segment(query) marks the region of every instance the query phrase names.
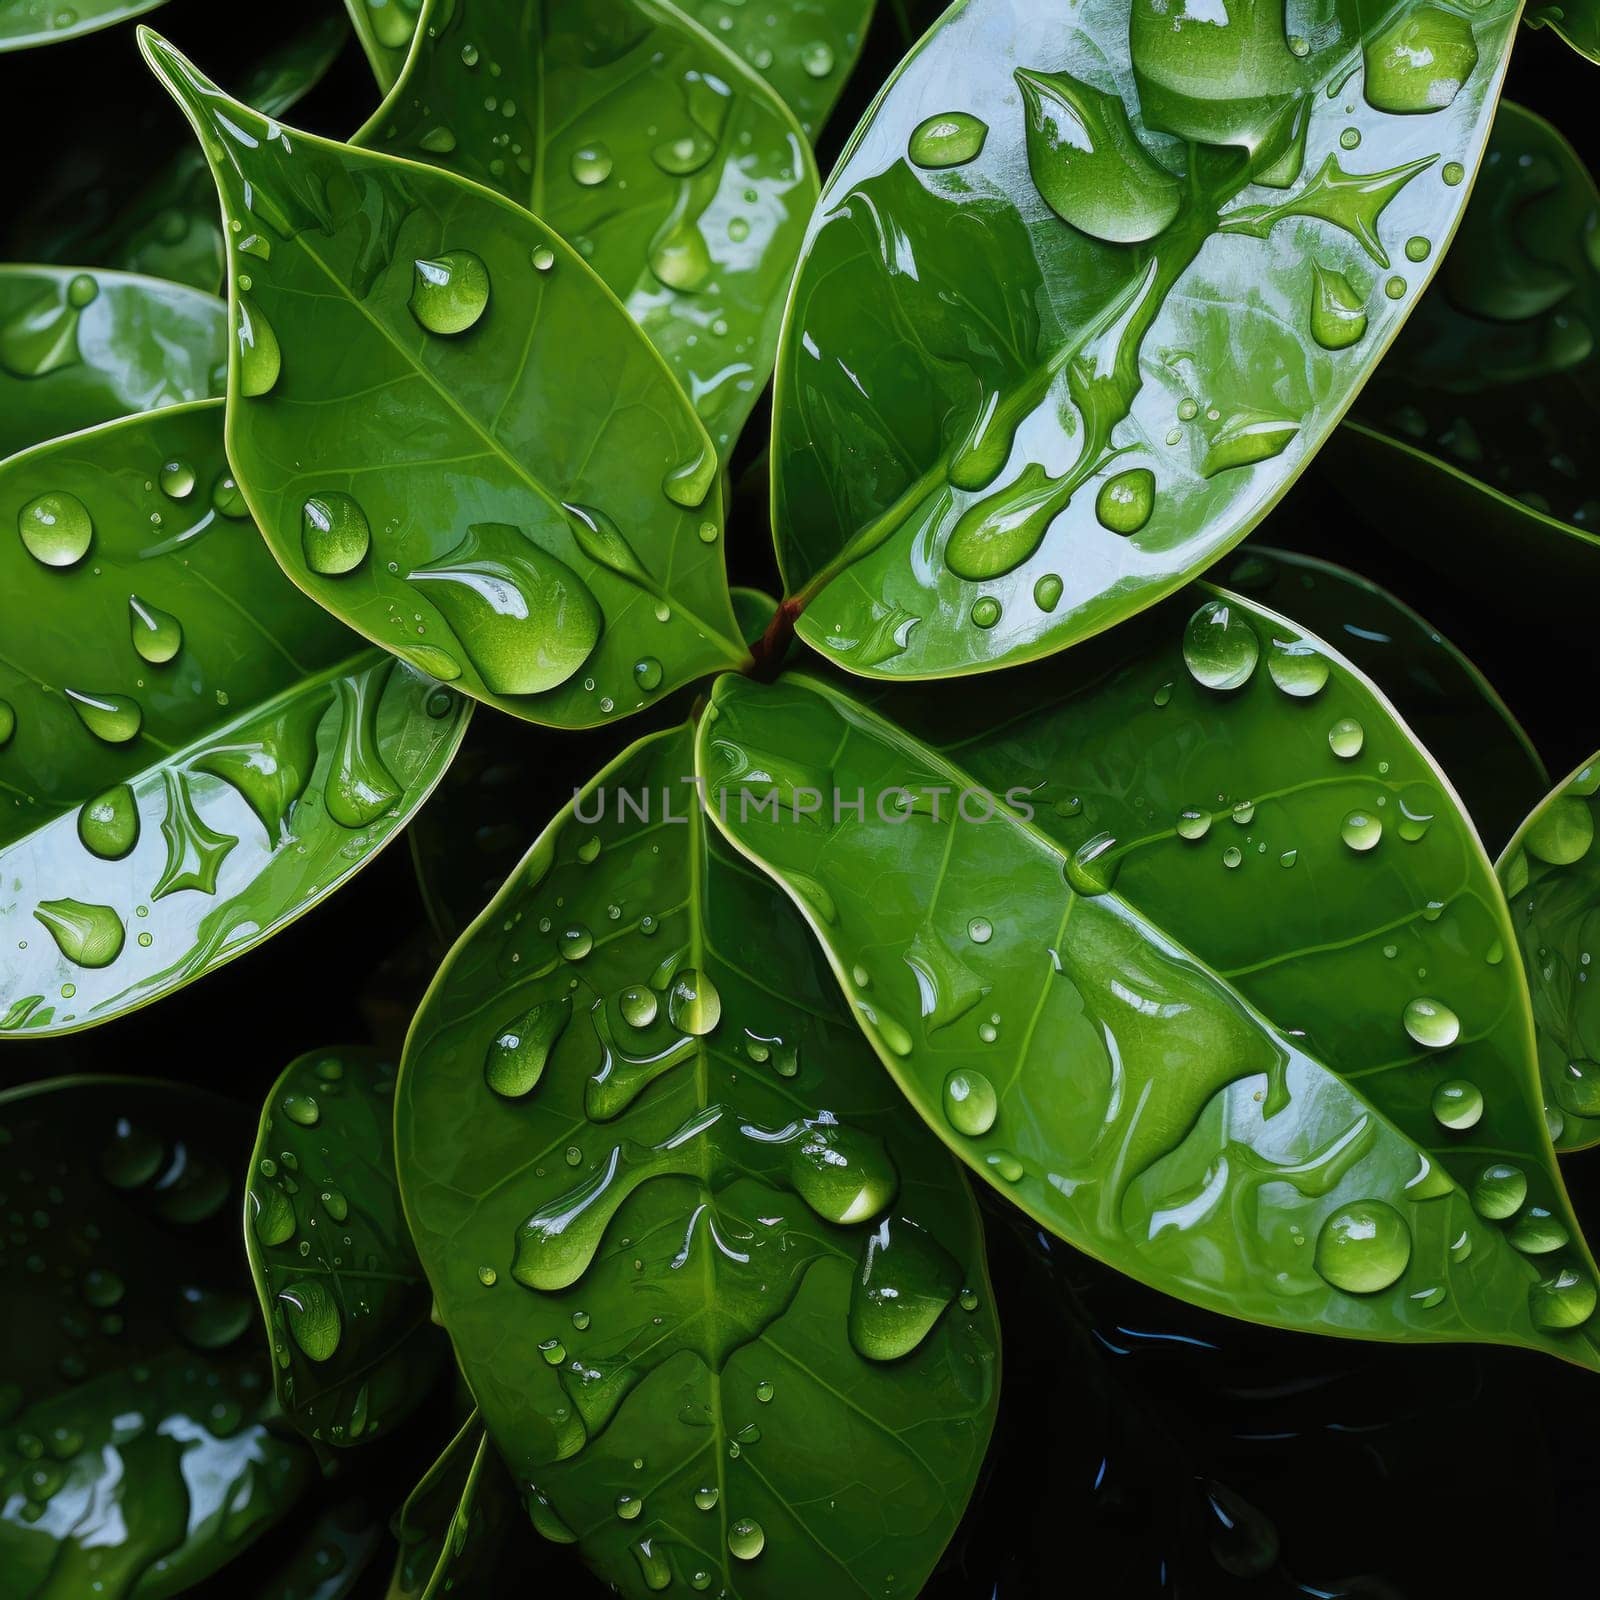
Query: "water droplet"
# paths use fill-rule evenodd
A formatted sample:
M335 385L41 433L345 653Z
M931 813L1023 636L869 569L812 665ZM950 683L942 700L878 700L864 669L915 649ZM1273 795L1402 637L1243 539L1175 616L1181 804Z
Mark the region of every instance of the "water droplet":
M485 1264L479 1267L477 1275L481 1284L485 1287L493 1287L498 1281L498 1272L493 1266Z
M1465 174L1465 168L1460 162L1451 161L1446 163L1441 172L1442 179L1448 186L1457 186L1463 181Z
M1470 1193L1474 1209L1486 1219L1503 1220L1515 1215L1527 1197L1527 1178L1519 1168L1505 1162L1495 1162L1484 1167L1472 1185Z
M140 832L140 817L137 802L130 786L119 783L84 803L80 810L77 825L78 837L85 848L100 859L119 860L128 855L137 843Z
M18 517L19 532L24 546L32 556L44 565L61 568L73 566L88 552L93 536L93 524L88 510L77 497L63 490L40 495L23 507Z
M1359 853L1364 853L1376 847L1381 839L1383 830L1381 820L1371 812L1357 809L1347 813L1341 825L1341 837L1349 848Z
M285 1095L281 1104L284 1115L297 1125L308 1128L316 1126L320 1119L320 1106L314 1095L297 1092Z
M576 182L586 187L593 187L605 182L612 172L614 163L610 150L604 143L596 141L582 145L573 154L570 161L570 173Z
M0 748L4 748L13 736L16 728L16 717L14 708L8 701L0 700Z
M542 274L547 273L554 267L556 259L554 250L547 246L541 246L532 251L531 262L534 268Z
M825 78L832 73L835 63L835 57L832 48L824 41L811 41L803 47L800 53L800 59L803 70L812 78L819 79Z
M1524 1254L1533 1255L1547 1254L1568 1245L1570 1236L1567 1229L1547 1208L1535 1205L1527 1207L1511 1226L1507 1235L1513 1246Z
M1594 1118L1600 1117L1600 1066L1588 1059L1574 1059L1567 1062L1555 1076L1555 1095L1563 1110L1575 1116Z
M167 461L160 469L159 478L160 488L170 499L181 500L187 498L194 490L196 479L193 468L186 462L177 459Z
M259 310L246 295L238 296L236 316L237 372L239 391L244 397L258 397L268 394L275 386L281 374L281 351L275 332Z
M48 929L62 955L74 964L87 969L98 969L110 965L120 955L125 939L125 927L112 907L87 903L73 899L40 902L33 916Z
M1460 1024L1458 1016L1440 1001L1423 996L1409 1001L1404 1009L1402 1019L1406 1032L1416 1043L1431 1049L1445 1048L1455 1043L1460 1034Z
M658 688L663 680L663 668L661 662L654 657L644 656L634 663L633 674L636 683L643 692L652 692Z
M336 1222L343 1223L348 1219L349 1211L348 1198L340 1188L329 1186L319 1191L318 1200L322 1209L329 1218Z
M1548 1331L1559 1331L1580 1326L1593 1314L1596 1303L1596 1291L1593 1282L1575 1266L1567 1265L1560 1268L1532 1288L1529 1296L1530 1314L1535 1326Z
M1178 836L1189 841L1198 841L1206 836L1211 826L1212 818L1209 810L1197 807L1187 807L1179 815L1175 826Z
M1406 241L1405 254L1410 261L1418 263L1427 260L1431 253L1432 248L1431 241L1421 236L1413 236Z
M1063 582L1059 575L1051 573L1041 577L1034 586L1033 594L1034 600L1039 609L1047 613L1053 612L1063 593Z
M616 1516L624 1520L632 1520L637 1518L643 1510L643 1499L630 1493L624 1493L617 1496L615 1503Z
M974 943L985 944L991 939L993 932L993 926L987 918L975 917L968 922L968 936Z
M415 319L423 328L437 335L455 337L473 328L484 315L490 301L490 283L487 269L482 259L471 250L453 250L431 259L417 259L414 263L413 289L408 304Z
M84 726L94 735L108 743L126 743L137 736L142 725L142 709L132 697L113 693L89 693L68 688L65 693Z
M1213 600L1205 603L1193 615L1186 626L1182 647L1183 657L1190 673L1203 686L1218 692L1235 690L1247 683L1254 671L1259 655L1259 642L1250 622L1226 601Z
M942 170L970 163L981 153L989 131L987 125L976 117L964 112L952 111L931 116L917 126L908 142L908 155L913 164L927 170Z
M990 1131L997 1119L998 1099L993 1083L984 1073L975 1070L959 1069L950 1073L945 1080L943 1096L945 1114L952 1127L966 1136L977 1137Z
M715 1508L720 1498L719 1491L716 1487L707 1485L699 1488L694 1492L693 1500L697 1508L703 1512L709 1512Z
M739 1560L753 1560L760 1555L764 1547L765 1535L760 1523L751 1518L746 1517L738 1519L730 1525L728 1532L728 1546L731 1553Z
M770 1381L762 1380L756 1385L755 1396L758 1402L765 1404L771 1402L775 1394L775 1387Z
M581 922L573 922L564 928L557 936L557 949L562 958L570 962L578 962L587 957L593 948L593 935L587 925Z
M703 505L715 480L718 467L718 459L714 449L705 444L697 454L674 468L663 480L663 491L672 503L692 511Z
M574 570L505 524L475 524L449 555L407 573L409 581L422 586L443 613L490 691L499 694L534 694L553 689L571 678L591 655L604 626L599 604Z
M959 1266L949 1253L922 1228L903 1217L885 1218L865 1241L860 1264L852 1280L847 1324L849 1340L858 1354L873 1361L896 1361L910 1354L923 1342L958 1293L962 1280Z
M1454 1131L1464 1131L1473 1127L1481 1120L1484 1107L1483 1096L1477 1085L1465 1080L1450 1080L1441 1083L1435 1088L1431 1102L1434 1115L1441 1125Z
M682 1032L698 1037L710 1034L718 1025L722 1012L721 997L709 974L694 968L682 968L674 976L667 995L669 1021Z
M1422 114L1436 112L1450 106L1479 60L1471 21L1461 14L1430 3L1410 6L1365 44L1363 89L1366 100L1374 109L1392 114Z
M636 1029L648 1028L657 1018L659 1007L656 993L648 987L633 986L623 990L619 996L618 1008L625 1021Z
M682 217L669 222L650 244L649 262L652 272L666 287L682 293L692 293L704 285L712 273L713 265L708 243L694 218Z
M1329 732L1328 739L1330 748L1338 758L1349 760L1360 754L1364 744L1364 728L1355 718L1342 718L1335 722Z
M1389 1287L1403 1274L1411 1254L1410 1232L1399 1211L1379 1200L1365 1200L1342 1205L1327 1218L1319 1231L1314 1258L1317 1271L1330 1285L1352 1294L1371 1294Z
M1117 852L1115 836L1106 831L1091 837L1078 847L1065 862L1065 877L1070 887L1079 894L1093 896L1107 893L1114 883L1120 858Z
M1567 792L1548 801L1527 828L1523 840L1523 847L1539 861L1556 866L1573 865L1588 853L1594 838L1594 817L1585 797Z
M1365 334L1368 324L1364 301L1343 273L1313 263L1313 284L1310 317L1311 332L1317 343L1327 350L1341 350L1356 344Z
M368 554L371 540L370 526L364 511L354 498L342 492L329 491L309 498L304 502L302 514L302 547L309 570L321 575L332 576L345 574L359 566Z
M322 1282L311 1279L298 1280L279 1292L278 1298L284 1307L290 1332L295 1342L309 1359L320 1363L329 1359L338 1351L342 1330L340 1314L332 1294Z
M1201 475L1209 478L1224 471L1260 463L1278 456L1298 434L1300 424L1294 419L1256 410L1245 410L1232 415L1212 436L1201 465Z
M971 608L970 615L971 620L976 627L986 630L995 626L1001 618L1001 607L999 601L990 596L983 596L976 600Z
M129 598L131 640L138 655L149 664L158 665L171 661L181 649L183 637L182 627L177 618L148 604L135 595Z
M1130 537L1143 528L1152 514L1155 497L1155 481L1153 472L1145 468L1134 468L1116 475L1103 483L1096 500L1096 514L1102 525L1112 532Z
M1026 101L1028 166L1040 194L1060 218L1095 238L1118 243L1136 243L1155 238L1176 217L1183 195L1182 182L1148 155L1131 126L1123 100L1065 75L1018 70L1014 75Z
M874 1137L834 1124L816 1124L809 1126L793 1148L790 1163L790 1180L802 1199L823 1219L840 1225L865 1221L890 1205L898 1188L898 1175L883 1144Z
M491 1090L505 1098L517 1098L527 1094L535 1087L547 1063L550 1052L570 1020L571 1001L568 995L534 1005L505 1027L489 1046L485 1056L484 1077Z
M248 506L238 485L231 473L225 471L219 475L214 484L211 495L212 507L221 515L231 520L243 520L250 515Z

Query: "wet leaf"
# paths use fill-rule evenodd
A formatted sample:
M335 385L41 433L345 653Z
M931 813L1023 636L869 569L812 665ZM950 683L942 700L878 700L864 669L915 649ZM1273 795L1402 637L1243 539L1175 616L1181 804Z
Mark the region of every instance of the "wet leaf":
M1600 62L1600 12L1590 0L1560 0L1560 4L1537 4L1524 15L1526 23L1535 29L1547 26L1580 54L1592 61Z
M639 0L428 0L420 46L383 105L353 143L432 165L483 184L530 210L569 241L630 310L691 398L725 460L772 371L785 293L818 187L808 145L783 104L762 79L671 6Z
M1313 557L1251 544L1224 568L1226 585L1261 606L1292 617L1304 630L1327 639L1376 684L1449 778L1489 850L1508 840L1536 796L1548 788L1548 773L1525 732L1478 668L1429 622L1384 589L1353 572ZM1458 525L1441 523L1438 557L1457 542ZM1422 533L1424 553L1432 541Z
M93 1025L150 1002L257 944L329 894L387 843L439 778L462 734L471 703L353 636L284 579L250 521L223 453L221 400L150 412L42 445L0 463L0 579L9 617L0 675L0 779L11 799L0 823L0 868L10 889L0 919L9 956L0 993L0 1032L65 1032Z
M227 357L225 307L214 297L171 283L119 272L53 267L0 265L0 457L64 434L137 412L220 394L225 383Z
M0 53L65 41L112 26L156 9L164 0L75 0L72 6L62 5L59 0L11 0L0 12Z
M370 63L380 89L387 93L399 76L409 52L423 0L345 0L347 12Z
M976 1213L957 1172L874 1070L799 918L705 826L689 788L691 736L686 727L644 739L604 771L553 823L443 966L410 1034L397 1105L397 1152L408 1214L445 1323L493 1437L543 1534L577 1548L603 1579L636 1597L673 1582L740 1595L819 1594L829 1582L917 1591L954 1528L973 1485L993 1420L998 1340Z
M15 1212L0 1271L6 1314L0 1340L0 1463L7 1491L0 1515L0 1591L19 1600L80 1600L90 1595L177 1594L225 1565L283 1517L315 1474L309 1451L267 1428L273 1412L271 1384L253 1327L248 1282L238 1250L239 1172L248 1139L248 1119L237 1106L194 1090L147 1080L59 1079L0 1095L0 1187Z
M1587 763L1534 807L1496 864L1530 983L1547 1118L1558 1150L1580 1149L1600 1143L1600 1003L1591 996L1591 963L1600 916L1600 852L1594 849L1600 757Z
M1485 159L1458 237L1432 286L1354 409L1361 424L1424 452L1496 494L1591 536L1600 531L1600 500L1588 469L1591 420L1600 404L1600 265L1596 262L1594 220L1600 199L1593 179L1570 144L1543 118L1509 101L1498 110Z
M236 337L230 393L229 452L275 556L301 587L367 637L464 692L531 720L572 727L618 718L696 676L742 659L723 578L717 455L688 401L642 333L567 244L525 212L451 175L303 135L231 101L147 30L143 46L207 144L235 233L230 231ZM635 667L647 658L661 667L648 691ZM571 359L575 329L583 330L583 360Z
M1285 37L1280 12L1258 5L1225 24L1213 7L1095 1L1065 17L1042 1L970 0L951 9L889 82L828 182L803 255L781 345L774 413L774 523L788 589L807 603L800 635L853 673L902 679L957 674L1033 659L1078 641L1153 603L1235 544L1275 503L1334 426L1426 283L1457 219L1486 134L1516 9L1497 3L1467 18L1424 0L1361 14L1346 0L1307 36Z
M997 722L991 696L953 696L948 687L883 690L874 709L812 679L720 680L698 755L717 820L802 905L878 1054L930 1125L1001 1193L1072 1243L1152 1286L1214 1310L1278 1326L1376 1339L1507 1342L1596 1366L1594 1269L1570 1210L1544 1127L1525 981L1492 869L1446 782L1386 704L1343 658L1281 617L1203 587L1084 650L1067 684L1050 664L1007 679L1007 716ZM864 814L796 821L786 800L802 786L864 800ZM782 809L755 810L775 786Z
M391 1431L426 1399L447 1351L429 1316L432 1299L405 1225L394 1167L393 1126L394 1066L372 1050L346 1048L311 1052L290 1063L269 1092L248 1173L245 1241L273 1355L277 1395L286 1415L309 1439L335 1447L368 1443Z
M682 0L681 8L764 76L792 109L808 138L816 139L847 82L863 44L874 9L873 0L791 0L783 6L742 4L737 0Z

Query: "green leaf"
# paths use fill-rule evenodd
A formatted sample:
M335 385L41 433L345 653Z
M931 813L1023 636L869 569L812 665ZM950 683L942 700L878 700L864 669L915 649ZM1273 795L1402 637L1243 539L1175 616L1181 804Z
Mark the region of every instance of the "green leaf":
M274 1408L238 1249L236 1176L248 1141L248 1119L235 1105L176 1085L102 1078L56 1080L0 1094L0 1187L12 1216L0 1277L6 1328L0 1339L0 1472L6 1487L0 1518L0 1590L15 1600L81 1600L90 1595L173 1596L221 1568L287 1512L314 1475L310 1453L267 1427Z
M808 138L815 140L846 85L866 37L874 8L873 0L789 0L785 5L752 5L720 0L682 0L682 9L762 73L791 108Z
M720 680L700 738L700 765L718 821L803 907L877 1052L935 1131L1001 1191L1066 1240L1165 1292L1256 1322L1365 1338L1511 1342L1597 1367L1594 1270L1567 1202L1542 1120L1526 988L1502 896L1447 783L1388 707L1340 656L1281 618L1222 592L1201 589L1075 655L1069 689L1053 664L1009 677L1003 722L988 697L897 687L873 710L812 679ZM864 800L864 817L794 819L803 788ZM776 787L778 815L752 803Z
M0 465L0 581L9 621L0 653L0 782L8 798L0 826L0 871L8 887L0 927L9 955L0 996L0 1032L72 1032L139 1007L251 948L331 892L387 843L436 782L461 738L471 703L355 638L284 580L250 522L223 453L221 400L150 412L36 447Z
M387 93L400 75L406 61L424 0L345 0L346 9L381 90Z
M772 371L786 289L818 189L809 147L784 105L763 81L671 5L641 0L428 0L421 43L388 99L352 143L424 162L483 184L530 210L571 243L627 307L690 396L725 460Z
M901 678L954 675L1037 658L1096 633L1159 599L1238 542L1284 493L1366 379L1432 272L1466 197L1460 179L1478 163L1517 10L1502 0L1466 16L1424 0L1364 13L1344 0L1306 37L1285 41L1281 9L1248 2L1225 27L1211 5L1089 0L1066 17L1046 0L967 0L949 10L888 83L827 184L800 264L780 349L774 415L774 525L788 590L810 605L797 626L805 640L857 674Z
M597 777L553 823L444 964L411 1029L397 1103L397 1156L408 1215L446 1327L491 1434L545 1536L572 1543L605 1580L636 1597L675 1582L737 1596L820 1595L829 1584L915 1593L953 1531L974 1483L993 1421L998 1343L977 1215L959 1174L875 1070L798 917L706 827L691 790L691 730L682 727L641 741Z
M334 1501L303 1526L296 1539L275 1541L270 1553L251 1553L240 1559L252 1563L248 1576L243 1570L226 1569L213 1581L217 1596L242 1592L230 1585L242 1583L253 1600L344 1600L362 1589L368 1574L375 1569L384 1540L384 1521L375 1515L365 1496L359 1494L343 1501ZM205 1600L211 1591L201 1590L196 1600Z
M230 219L230 269L238 337L230 379L229 454L275 556L311 597L379 644L468 693L529 720L572 727L618 718L711 669L743 660L722 574L721 494L715 449L669 371L611 294L558 235L503 199L451 175L300 134L229 99L148 30L142 46L206 144Z
M1592 996L1588 970L1600 900L1600 852L1593 849L1600 782L1599 756L1587 763L1533 808L1496 865L1529 977L1547 1118L1558 1150L1580 1149L1600 1143L1600 1004Z
M116 272L55 267L0 265L0 458L52 438L137 412L222 393L227 359L225 307L212 296L172 283Z
M58 0L12 0L0 10L0 53L65 41L106 28L156 9L164 0L76 0L72 6L61 5Z
M1538 5L1527 12L1524 19L1531 28L1549 27L1573 49L1591 61L1600 62L1600 12L1590 0L1560 0L1560 3Z
M1491 489L1557 520L1593 534L1600 523L1600 499L1588 470L1590 420L1600 406L1600 262L1595 257L1594 224L1600 193L1577 153L1549 122L1518 105L1505 102L1499 109L1479 179L1462 221L1460 234L1431 288L1358 403L1355 414L1362 423L1426 452Z
M1256 604L1293 617L1303 629L1331 641L1378 686L1449 778L1483 839L1491 847L1509 838L1535 798L1549 787L1548 772L1525 732L1478 668L1433 625L1387 591L1352 572L1316 558L1252 544L1240 552L1223 581ZM1440 518L1436 540L1431 527L1418 527L1419 553L1424 559L1447 560L1459 537L1457 525Z
M54 221L47 236L45 259L64 262L93 261L214 292L223 282L226 253L215 188L199 145L189 142L151 175L147 158L136 160L137 151L111 154L96 149L94 159L104 168L89 199L103 189L116 196L111 209L91 207L78 195L78 217ZM344 18L331 12L263 58L242 80L241 96L268 116L282 116L323 77L350 35ZM37 219L30 234L43 231Z
M399 1548L387 1600L431 1600L450 1593L484 1593L505 1566L508 1547L514 1549L527 1532L514 1491L475 1411L407 1498L394 1526ZM527 1577L525 1565L518 1577Z
M365 1444L390 1431L426 1399L446 1352L429 1318L432 1300L404 1220L394 1167L393 1122L394 1065L372 1050L346 1048L305 1054L287 1067L268 1095L247 1179L246 1247L273 1354L277 1395L287 1417L312 1440L334 1446Z

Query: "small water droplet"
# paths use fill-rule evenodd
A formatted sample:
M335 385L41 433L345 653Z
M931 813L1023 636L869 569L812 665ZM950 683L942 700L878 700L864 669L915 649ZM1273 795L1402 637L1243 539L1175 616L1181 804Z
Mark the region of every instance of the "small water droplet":
M131 641L137 654L149 664L158 665L170 662L181 649L183 638L182 626L176 617L145 602L133 594L129 600Z
M1360 754L1364 744L1364 729L1356 719L1347 717L1337 720L1330 729L1328 739L1330 748L1338 758L1349 760Z

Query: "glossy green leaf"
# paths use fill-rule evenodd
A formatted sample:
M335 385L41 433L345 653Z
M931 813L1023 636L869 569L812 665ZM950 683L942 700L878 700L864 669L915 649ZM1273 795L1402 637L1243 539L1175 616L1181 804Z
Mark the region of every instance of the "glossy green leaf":
M387 1600L432 1600L451 1593L491 1593L489 1586L519 1537L526 1537L526 1524L506 1473L475 1411L408 1497L396 1521L395 1532L399 1548Z
M815 140L844 89L862 47L874 9L873 0L789 0L784 4L752 4L745 0L681 0L683 9L763 75L791 108L808 138Z
M240 1560L251 1563L248 1578L244 1570L226 1569L213 1582L218 1597L241 1591L228 1586L240 1583L253 1600L342 1600L359 1593L372 1594L371 1583L384 1542L385 1527L365 1496L357 1495L345 1501L335 1501L311 1520L293 1541L276 1540L270 1554L250 1552ZM209 1589L199 1591L196 1600L214 1600Z
M77 216L59 221L49 230L47 259L60 262L91 261L215 292L224 282L225 250L215 188L200 147L190 142L151 175L147 157L135 162L130 152L114 158L88 197L78 195ZM332 11L260 61L241 81L241 97L269 116L282 116L322 78L350 35L344 18ZM94 204L101 190L109 196L104 204ZM42 231L36 220L30 234ZM94 152L103 164L106 153Z
M1580 54L1595 62L1600 62L1600 9L1590 0L1560 0L1553 4L1537 4L1526 13L1525 21L1532 28L1548 27Z
M432 788L460 740L471 703L354 637L284 579L249 520L223 453L221 400L150 412L37 447L0 464L0 590L6 597L7 632L0 650L0 782L9 799L0 822L0 865L8 890L0 920L7 956L0 998L0 1032L71 1032L141 1006L250 948L310 908L380 850Z
M486 185L529 209L571 243L628 308L689 394L725 460L772 371L786 289L818 188L809 147L788 111L763 80L671 5L651 0L428 0L421 42L396 87L354 144L418 160Z
M1487 860L1444 779L1386 705L1341 657L1285 620L1223 592L1199 589L1077 654L1067 679L1051 664L1006 679L1008 716L997 723L991 697L897 687L873 710L811 679L720 680L700 738L700 765L718 821L802 906L878 1053L932 1127L999 1190L1070 1242L1165 1292L1260 1323L1367 1338L1506 1341L1597 1367L1594 1270L1568 1205L1543 1124L1526 987L1504 905ZM829 810L829 794L864 799L862 820Z
M1303 36L1284 37L1282 8L1093 0L1065 15L1045 0L969 0L952 8L886 86L826 187L797 276L780 351L774 418L774 524L788 588L809 603L799 633L854 673L899 678L962 673L1037 658L1099 631L1158 599L1237 542L1271 507L1320 445L1386 348L1450 237L1487 132L1517 8L1500 0L1467 15L1424 0L1364 11L1343 0Z
M0 10L0 53L65 41L112 26L156 9L164 0L76 0L69 7L58 0L9 0Z
M1330 641L1375 682L1449 778L1489 849L1510 838L1535 797L1549 788L1548 774L1529 738L1479 669L1430 623L1390 593L1354 573L1319 559L1267 547L1247 546L1228 567L1223 582L1261 606L1293 617L1302 628ZM1439 522L1436 553L1445 560L1457 537L1457 525Z
M1500 494L1583 531L1600 533L1600 499L1589 468L1591 420L1600 406L1600 264L1594 228L1600 193L1576 152L1549 122L1518 105L1506 102L1499 109L1480 176L1455 244L1432 286L1354 410L1357 419L1431 455Z
M1541 1075L1546 1095L1546 1116L1558 1149L1578 1149L1600 1143L1600 1002L1591 997L1589 969L1596 927L1600 924L1600 851L1593 849L1600 787L1600 758L1594 758L1535 806L1496 865L1529 977Z
M629 1597L674 1585L752 1597L815 1596L831 1585L916 1592L954 1529L975 1480L993 1419L998 1341L976 1212L960 1175L873 1066L799 918L709 830L694 801L689 728L644 739L593 781L553 823L442 967L409 1036L397 1107L397 1153L407 1214L462 1368L539 1531L567 1543Z
M345 0L346 9L372 68L380 89L387 93L400 75L406 61L424 0Z
M176 284L122 273L57 267L0 265L0 458L51 438L134 413L222 393L227 359L225 308L218 299Z
M721 489L714 446L666 366L614 298L560 237L511 203L452 175L296 133L232 101L147 30L145 52L202 135L237 232L229 233L237 337L230 380L229 454L275 556L308 594L371 639L467 693L529 720L572 726L618 718L711 669L743 660L722 574Z
M237 1243L238 1172L249 1137L247 1116L227 1102L179 1086L124 1079L68 1079L0 1094L0 1183L10 1215L0 1269L4 1317L0 1335L0 1480L0 1590L11 1600L175 1595L219 1569L285 1514L313 1475L310 1452L266 1426L275 1408Z
M272 1351L277 1395L286 1415L312 1440L337 1447L367 1443L390 1431L425 1400L446 1352L429 1316L432 1299L405 1224L394 1167L393 1118L394 1065L372 1050L346 1048L303 1055L287 1067L268 1095L248 1173L245 1241Z

